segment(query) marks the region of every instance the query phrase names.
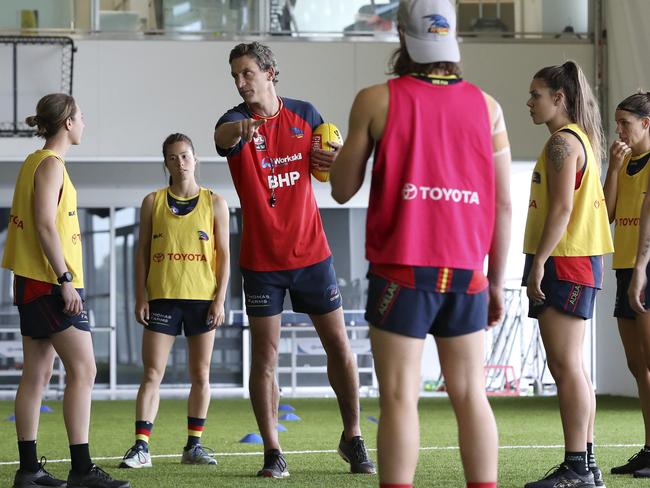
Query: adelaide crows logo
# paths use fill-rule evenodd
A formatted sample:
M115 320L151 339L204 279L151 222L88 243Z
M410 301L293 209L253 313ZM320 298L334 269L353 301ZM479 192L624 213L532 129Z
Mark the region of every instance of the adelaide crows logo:
M448 35L450 27L449 23L446 18L438 14L430 14L432 15L423 16L423 18L429 20L431 23L428 29L428 32L440 35Z
M291 137L296 138L301 138L304 136L304 132L300 129L296 127L290 127Z

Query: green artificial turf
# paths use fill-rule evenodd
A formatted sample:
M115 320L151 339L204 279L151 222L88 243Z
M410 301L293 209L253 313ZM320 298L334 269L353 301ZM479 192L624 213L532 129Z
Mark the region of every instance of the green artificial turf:
M133 487L252 487L278 483L296 487L366 487L379 485L376 476L348 475L346 465L335 452L341 431L341 424L335 399L282 399L294 407L301 421L283 421L289 431L279 433L291 477L284 480L259 479L254 476L262 463L261 445L242 444L238 441L247 433L258 432L248 400L217 399L212 401L202 443L217 452L218 466L186 466L180 464L180 453L186 438L186 402L177 400L162 400L151 439L154 469L132 470L117 470L119 459L133 442L134 401L97 401L93 403L91 434L91 452L96 462L117 477L130 480ZM562 431L555 397L539 398L491 398L499 427L500 443L499 487L522 487L525 483L539 478L550 468L562 460ZM457 446L455 419L446 398L427 398L420 401L422 448L414 485L424 487L465 487ZM608 487L650 486L650 481L608 475L610 466L622 464L639 448L643 440L642 420L636 399L603 396L598 399L596 453ZM38 453L51 459L46 468L63 479L67 476L69 462L52 462L70 457L59 402L46 402L55 412L41 414ZM11 486L16 466L17 454L13 421L0 420L0 488ZM362 399L362 429L368 448L375 449L377 425L366 417L379 417L377 399ZM13 413L13 402L0 402L0 419L4 419ZM370 450L371 457L376 458L375 450Z

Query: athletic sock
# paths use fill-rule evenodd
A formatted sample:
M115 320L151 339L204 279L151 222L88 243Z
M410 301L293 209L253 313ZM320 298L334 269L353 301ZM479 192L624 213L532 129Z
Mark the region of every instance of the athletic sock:
M646 445L648 444L644 445L643 450L645 452L650 454L650 445Z
M496 488L497 486L497 482L467 482L467 488Z
M594 448L595 448L594 443L592 442L588 442L587 445L587 456L588 468L592 468L597 467Z
M36 440L29 441L18 441L18 446L20 465L20 469L23 470L35 473L39 470L39 465L37 457L36 444Z
M153 423L146 421L140 420L136 420L135 425L135 446L142 448L146 452L148 452L148 446L150 437L153 427Z
M188 426L188 436L187 443L184 449L188 449L193 446L200 443L200 441L206 420L205 418L196 418L187 416Z
M565 451L565 455L564 462L567 466L575 472L581 475L584 475L588 473L587 460L587 455L586 451L577 452L573 452Z
M89 471L93 464L89 452L89 443L79 444L69 446L71 457L71 467L73 471L79 474L85 474Z

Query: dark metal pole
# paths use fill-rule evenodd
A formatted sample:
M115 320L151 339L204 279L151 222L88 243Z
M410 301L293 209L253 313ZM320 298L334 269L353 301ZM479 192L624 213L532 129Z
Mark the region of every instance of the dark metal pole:
M14 134L17 134L18 130L17 111L17 44L15 41L13 44L13 116Z

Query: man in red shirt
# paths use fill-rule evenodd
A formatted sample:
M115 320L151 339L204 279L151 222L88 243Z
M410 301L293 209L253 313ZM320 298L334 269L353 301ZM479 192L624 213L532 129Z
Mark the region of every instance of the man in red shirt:
M214 137L217 152L227 158L234 184L239 195L243 217L243 227L240 260L252 340L252 361L250 379L251 400L264 445L264 465L258 476L281 478L289 476L276 431L279 394L275 371L277 362L284 294L289 291L294 311L309 314L328 356L328 377L337 396L344 426L338 449L339 453L350 464L352 473L375 473L374 465L368 457L359 427L358 371L345 329L341 301L331 256L311 185L310 171L311 165L327 170L336 156L335 152L311 150L311 131L324 121L318 111L309 103L278 96L274 87L279 73L274 55L267 46L255 42L236 46L231 52L229 61L235 85L244 102L228 111L217 122Z

